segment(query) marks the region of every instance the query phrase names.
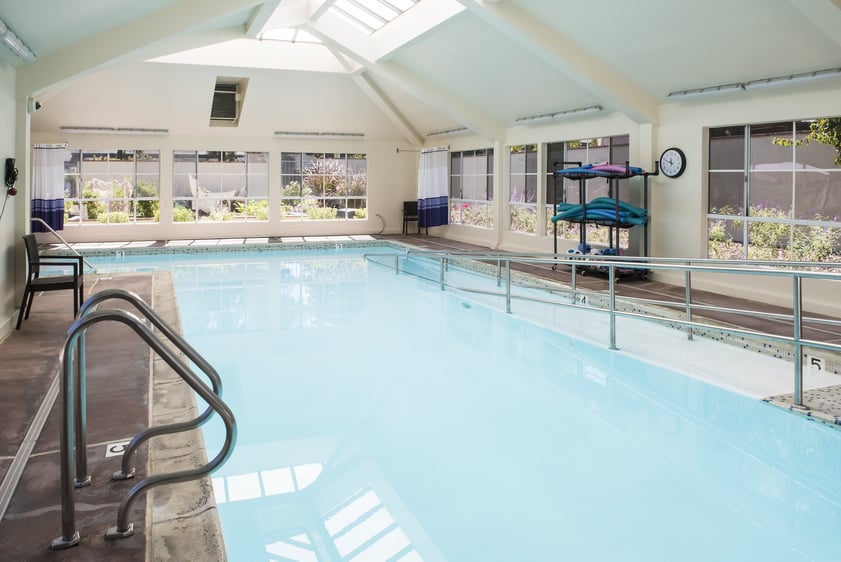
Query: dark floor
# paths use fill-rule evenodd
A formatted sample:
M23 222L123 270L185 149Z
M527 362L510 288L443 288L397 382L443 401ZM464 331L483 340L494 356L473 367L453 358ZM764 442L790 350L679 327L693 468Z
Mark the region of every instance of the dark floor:
M126 326L111 324L91 327L88 338L88 457L94 484L76 492L77 527L83 537L81 546L62 551L49 551L48 544L61 534L59 500L58 401L47 418L42 434L38 437L7 510L0 523L0 560L146 560L145 501L138 501L131 512L136 536L117 541L104 541L105 530L115 524L117 508L124 493L138 479L112 484L109 476L119 468L120 456L106 457L106 445L127 440L148 424L149 350ZM10 474L17 451L28 444L27 433L58 372L60 350L73 319L69 292L37 295L29 319L0 344L0 358L4 366L0 379L3 390L0 399L0 479ZM111 287L129 288L151 303L152 276L128 274L117 276L88 276L87 294ZM653 281L628 279L618 284L618 294L682 302L685 289ZM429 236L412 235L383 237L427 249L488 251L477 246ZM694 291L694 302L724 307L749 306L786 312L723 295ZM568 284L570 280L570 269L516 265L514 269ZM743 320L742 325L790 335L792 327L781 321ZM806 326L806 337L841 342L840 332ZM597 275L576 276L576 285L582 288L606 288L606 279ZM815 408L832 409L824 403L825 395L806 396ZM141 476L147 463L143 447L136 463ZM706 316L733 323L733 317L710 312Z
M0 525L0 558L7 560L145 560L145 500L136 501L129 518L134 524L136 536L116 541L105 541L105 529L116 524L117 507L126 492L138 479L111 483L111 474L119 469L121 456L106 457L106 445L124 441L148 426L149 351L127 327L113 322L91 326L87 336L87 455L92 484L76 492L76 526L81 536L81 545L64 551L49 551L50 542L61 535L59 438L60 434L60 399L51 410ZM66 332L74 319L70 291L44 293L34 299L29 319L0 344L0 355L5 366L1 375L3 391L0 401L0 459L2 463L0 474L4 478L58 372L58 362ZM111 287L122 287L133 291L149 302L151 295L151 277L146 274L94 279L88 275L87 294ZM144 475L146 463L145 450L141 449L136 459L139 475Z

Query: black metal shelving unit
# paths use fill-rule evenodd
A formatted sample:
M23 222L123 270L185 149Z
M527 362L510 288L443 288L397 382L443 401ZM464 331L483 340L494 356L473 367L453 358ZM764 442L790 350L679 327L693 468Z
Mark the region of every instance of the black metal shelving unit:
M620 241L620 231L638 226L643 227L643 256L647 256L649 251L648 228L648 218L646 213L644 224L630 223L622 220L622 209L619 191L619 180L638 176L643 178L643 210L648 211L648 177L659 175L659 166L655 163L655 172L647 172L639 168L631 167L627 161L622 167L618 165L583 167L581 162L555 162L554 167L555 194L558 193L557 179L566 179L577 180L579 186L580 218L563 218L564 221L580 224L579 247L583 254L587 247L587 239L586 224L595 224L609 228L609 247L615 255L619 255ZM612 199L614 203L612 218L608 212L599 217L587 216L587 182L593 179L605 179L608 183L608 198ZM617 270L619 274L636 275L642 278L647 278L647 270L629 268L625 270ZM557 221L553 221L553 240L554 256L558 257L557 228ZM577 268L583 275L588 271L602 272L602 268L595 266ZM557 214L559 201L553 201L553 208ZM556 263L552 269L558 268Z

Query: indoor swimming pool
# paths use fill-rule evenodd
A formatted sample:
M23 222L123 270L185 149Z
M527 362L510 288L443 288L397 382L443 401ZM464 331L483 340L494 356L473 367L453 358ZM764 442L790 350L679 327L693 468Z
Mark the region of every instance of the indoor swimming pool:
M841 431L671 369L574 335L599 323L582 311L565 321L572 331L553 330L474 298L373 263L362 257L369 247L314 251L265 251L91 258L100 272L170 269L174 278L184 335L222 375L225 399L237 417L238 440L232 457L212 477L229 561L428 561L471 562L573 560L673 561L754 560L789 562L837 560L841 543ZM223 438L221 422L204 426L208 450L216 451ZM647 339L670 338L667 328L645 327Z

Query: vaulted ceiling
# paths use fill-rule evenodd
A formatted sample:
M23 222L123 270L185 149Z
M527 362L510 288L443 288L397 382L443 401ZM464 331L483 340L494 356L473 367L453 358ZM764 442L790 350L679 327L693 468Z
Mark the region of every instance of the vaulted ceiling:
M0 48L2 60L17 67L17 96L36 96L44 107L32 117L33 132L58 132L62 126L92 126L165 128L175 134L271 136L277 130L362 132L370 139L403 139L420 145L430 132L463 128L489 139L502 138L518 117L598 105L606 112L621 112L638 123L655 123L669 92L838 67L841 63L841 0L710 0L686 2L607 0L569 2L565 0L422 0L375 33L367 33L340 16L337 0L76 0L31 0L0 3L0 17L38 56L25 64L6 48ZM218 76L249 79L240 121L237 128L213 128L208 126L213 87ZM263 40L277 27L303 31L318 43Z

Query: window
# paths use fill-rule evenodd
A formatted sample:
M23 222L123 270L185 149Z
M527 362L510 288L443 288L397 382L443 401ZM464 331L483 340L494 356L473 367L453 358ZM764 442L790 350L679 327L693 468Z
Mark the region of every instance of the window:
M509 196L510 230L519 232L536 233L537 215L537 188L538 180L537 157L537 144L512 146L508 147L509 155Z
M292 220L363 219L367 217L367 157L363 154L319 153L293 153L283 152L281 156L281 220Z
M817 119L713 128L709 130L708 256L712 258L799 261L832 261L840 259L839 238L841 234L841 156L838 131L841 127L841 118L823 118Z
M554 174L555 167L573 167L589 163L606 162L625 165L629 158L629 135L618 135L617 136L583 139L547 144L546 177L546 201L547 235L553 236L557 226L557 237L575 240L580 238L580 224L563 221L553 224L550 219L555 213L555 206L559 203L580 203L582 185L579 181L565 178L556 178ZM584 185L586 201L598 197L610 196L608 180L590 179ZM586 232L588 242L608 244L609 229L589 224ZM614 180L614 185L618 186L619 199L636 205L631 196L628 179ZM627 228L620 231L620 248L627 248L629 241Z
M114 224L133 224L159 221L159 191L160 151L129 150L121 149L105 150L69 149L70 157L65 163L64 171L65 193L65 225Z
M450 179L450 223L471 226L489 228L493 227L493 148L456 152L451 152Z
M268 152L217 151L173 151L173 222L268 221Z

